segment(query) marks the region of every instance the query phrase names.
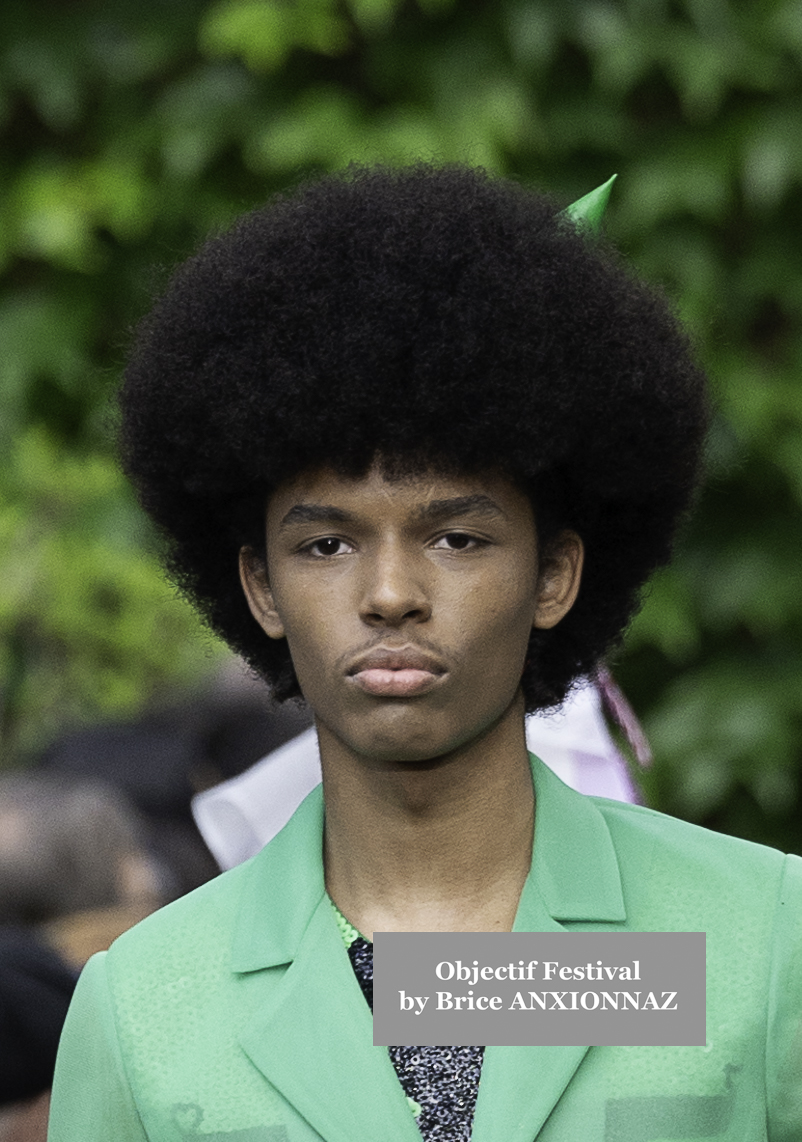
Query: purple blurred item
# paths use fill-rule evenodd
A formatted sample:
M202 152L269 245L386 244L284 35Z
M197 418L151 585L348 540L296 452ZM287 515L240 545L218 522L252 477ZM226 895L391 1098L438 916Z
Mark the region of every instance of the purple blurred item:
M649 767L653 760L651 749L648 741L636 715L625 695L615 681L607 668L601 667L596 676L596 685L601 697L603 709L608 715L621 729L640 767Z
M192 814L207 845L223 870L232 867L255 855L285 825L303 799L321 780L317 734L312 728L267 755L243 773L193 797ZM526 720L527 747L541 758L565 783L583 793L633 803L641 800L627 767L606 726L602 708L602 700L621 727L639 761L648 755L648 744L630 706L606 671L599 681L580 680L557 711L529 716Z
M530 716L526 721L526 735L528 748L545 762L566 784L584 794L633 803L640 803L642 799L630 775L626 762L611 736L604 718L603 695L600 687L593 681L583 679L575 686L559 709ZM645 744L646 739L620 689L619 693Z

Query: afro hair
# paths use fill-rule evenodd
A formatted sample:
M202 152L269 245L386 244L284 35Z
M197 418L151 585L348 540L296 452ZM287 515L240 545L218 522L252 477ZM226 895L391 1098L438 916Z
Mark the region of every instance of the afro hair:
M522 682L529 711L558 703L576 677L590 672L621 637L650 573L669 558L674 531L693 496L708 419L706 384L681 327L661 294L632 277L610 248L568 223L553 200L471 167L419 165L403 169L355 168L304 185L245 216L183 264L138 332L120 395L122 460L143 505L166 538L168 571L212 627L285 699L300 693L285 640L269 641L249 612L238 578L238 551L245 545L264 552L265 503L273 489L307 469L327 467L342 475L363 475L378 458L390 476L412 471L503 472L532 498L542 549L565 527L580 533L587 553L580 595L568 616L553 630L533 632Z

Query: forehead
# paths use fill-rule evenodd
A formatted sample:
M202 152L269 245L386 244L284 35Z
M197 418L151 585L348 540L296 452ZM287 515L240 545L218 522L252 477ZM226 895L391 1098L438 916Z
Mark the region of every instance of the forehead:
M530 500L510 478L496 473L453 475L427 471L399 476L388 476L375 464L366 474L356 477L343 475L326 468L305 471L295 478L280 485L269 499L267 517L269 529L273 530L298 524L338 519L371 521L395 518L423 522L462 517L493 519L518 527L535 528Z

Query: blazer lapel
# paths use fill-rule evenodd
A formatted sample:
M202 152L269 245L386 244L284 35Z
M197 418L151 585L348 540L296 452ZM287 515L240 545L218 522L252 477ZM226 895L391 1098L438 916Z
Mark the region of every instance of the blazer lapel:
M246 1052L267 1078L327 1142L351 1142L358 1138L383 1138L407 1142L420 1142L420 1135L385 1048L373 1046L372 1018L341 939L327 897L319 904L295 958L269 1000L257 1012L240 1040Z
M253 1063L326 1142L353 1142L354 1138L392 1138L394 1142L420 1142L420 1136L385 1048L372 1046L372 1020L337 929L324 886L322 860L323 804L320 786L310 794L283 831L253 860L243 890L232 952L232 971L248 979L254 998L252 1017L239 1040ZM626 920L619 868L606 822L591 800L569 789L537 759L532 759L537 814L532 867L524 886L515 923L515 931L549 932L584 928L622 930ZM490 1047L486 1049L471 1142L533 1142L586 1054L588 1047Z
M239 1036L241 1045L255 1066L326 1142L352 1142L356 1138L391 1138L400 1142L420 1142L420 1135L385 1048L373 1046L372 1017L353 971L324 888L321 854L323 815L321 790L311 793L286 828L255 859L243 894L233 952L233 968L245 976L254 998L252 1018Z
M524 886L514 927L514 931L551 932L588 928L595 930L627 928L618 862L606 822L592 801L567 787L539 760L532 757L536 802L536 817L532 867ZM536 1138L589 1049L585 1046L555 1046L486 1047L471 1142L490 1142L503 1136L508 1142L531 1142Z

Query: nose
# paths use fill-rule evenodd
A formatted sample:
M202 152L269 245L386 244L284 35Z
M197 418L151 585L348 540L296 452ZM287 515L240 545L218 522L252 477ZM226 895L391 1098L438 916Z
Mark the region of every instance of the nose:
M420 561L411 557L395 546L383 549L366 565L361 607L361 617L369 626L388 626L397 627L409 622L426 622L431 616L432 610L429 590L426 581L425 568Z

